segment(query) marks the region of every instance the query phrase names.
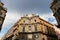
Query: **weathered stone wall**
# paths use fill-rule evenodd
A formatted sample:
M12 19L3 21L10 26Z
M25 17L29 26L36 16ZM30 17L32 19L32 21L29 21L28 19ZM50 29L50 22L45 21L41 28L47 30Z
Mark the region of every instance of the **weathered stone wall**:
M55 26L46 21L42 19L38 16L33 16L31 17L23 17L9 30L11 31L7 31L9 32L1 39L4 40L54 40L55 37L55 40L58 40L55 32L53 28Z
M2 7L5 5L1 2L0 3L0 31L2 27L2 23L3 24L6 14L7 11L6 8Z
M58 25L60 25L60 0L54 0L51 5L50 7L53 12L53 14L57 21ZM59 27L60 29L60 26L56 26Z

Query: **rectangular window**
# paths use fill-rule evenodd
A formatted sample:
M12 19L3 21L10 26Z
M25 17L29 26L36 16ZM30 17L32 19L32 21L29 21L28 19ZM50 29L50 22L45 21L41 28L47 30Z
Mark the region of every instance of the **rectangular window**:
M0 10L0 15L2 15L2 12Z
M28 34L28 39L32 39L32 34Z

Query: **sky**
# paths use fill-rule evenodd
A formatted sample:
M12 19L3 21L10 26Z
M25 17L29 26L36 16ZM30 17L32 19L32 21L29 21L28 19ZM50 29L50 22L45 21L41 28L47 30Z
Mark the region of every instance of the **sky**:
M7 8L6 18L5 19L3 24L2 29L0 33L0 37L3 37L5 33L6 35L7 32L14 24L15 23L19 20L21 16L28 14L37 14L42 18L47 21L53 24L57 24L57 23L54 17L53 18L53 13L51 9L50 10L50 6L52 2L52 0L1 0L5 5L3 6Z

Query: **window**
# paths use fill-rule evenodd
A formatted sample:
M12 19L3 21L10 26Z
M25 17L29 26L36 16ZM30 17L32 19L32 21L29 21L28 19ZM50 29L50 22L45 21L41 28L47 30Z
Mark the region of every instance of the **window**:
M31 28L31 26L28 27Z
M35 20L34 20L35 22L37 21Z
M3 21L0 17L0 27Z
M30 25L28 29L31 30L31 26Z
M2 12L0 10L0 15L2 15Z
M23 33L25 31L25 27L23 27Z
M28 39L32 39L32 34L28 34Z
M25 29L25 25L21 26L24 28L22 30L24 33Z
M56 8L53 9L56 10Z
M1 17L0 20L1 21L2 21Z
M35 31L37 31L37 25L35 25Z
M23 22L25 23L25 19Z
M56 11L59 13L60 13L60 8Z
M24 35L22 35L22 39L24 39Z
M34 37L37 38L39 37L38 34L34 34Z

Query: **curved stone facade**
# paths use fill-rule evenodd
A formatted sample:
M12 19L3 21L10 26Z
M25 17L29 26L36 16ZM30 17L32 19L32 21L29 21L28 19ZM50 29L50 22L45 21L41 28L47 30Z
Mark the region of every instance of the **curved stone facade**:
M57 37L56 33L55 32L53 27L55 26L50 23L44 20L37 15L31 15L33 14L29 15L26 16L22 17L21 18L16 24L15 22L15 24L6 34L2 39L3 40L58 40Z

